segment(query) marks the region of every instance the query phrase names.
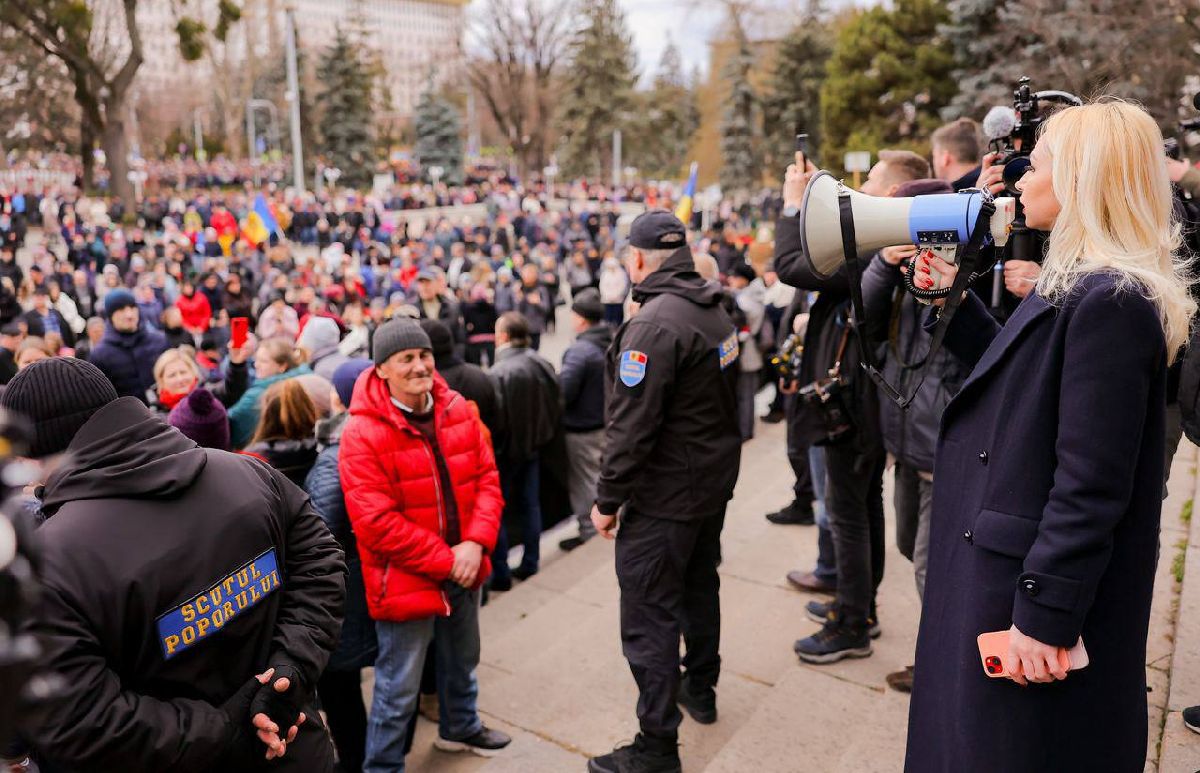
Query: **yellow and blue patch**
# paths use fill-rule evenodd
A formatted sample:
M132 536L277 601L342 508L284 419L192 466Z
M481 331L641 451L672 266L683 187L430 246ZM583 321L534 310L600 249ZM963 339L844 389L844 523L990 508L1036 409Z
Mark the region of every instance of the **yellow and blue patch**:
M280 587L280 582L276 552L270 548L215 583L210 588L160 616L157 621L158 635L165 659L170 659L191 648L220 631L236 617L256 605Z
M619 376L622 383L626 386L631 388L636 386L644 380L648 364L648 357L645 353L635 350L627 350L621 353L619 364Z
M721 370L725 369L734 363L738 358L740 351L737 331L735 330L731 335L721 342L718 348L719 361Z

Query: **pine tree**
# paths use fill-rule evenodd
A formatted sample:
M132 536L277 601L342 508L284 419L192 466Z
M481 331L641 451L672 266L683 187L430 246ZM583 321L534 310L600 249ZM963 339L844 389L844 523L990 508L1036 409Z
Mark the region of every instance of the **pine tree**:
M776 60L763 106L764 134L767 139L768 168L779 173L792 161L795 132L808 133L810 155L820 158L820 90L825 78L827 60L832 53L830 25L823 20L820 0L812 0L798 24L780 42Z
M762 164L759 152L759 102L749 78L754 62L747 39L739 27L737 34L737 48L724 69L722 76L731 86L719 128L722 163L720 174L721 187L726 191L748 191L756 187L761 178Z
M636 56L623 12L615 0L581 0L578 14L584 21L570 44L571 63L564 77L565 86L560 109L560 121L564 142L560 162L566 174L603 177L611 163L611 135L614 130L623 128L634 105L634 86L636 82Z
M637 95L641 107L637 111L639 118L631 128L628 157L639 169L643 177L656 178L673 178L679 176L687 162L686 155L689 143L699 124L699 114L694 91L685 80L679 48L669 42L663 53L657 74L650 89Z
M341 169L340 184L350 187L365 187L370 184L374 170L374 149L371 98L374 80L370 68L362 57L361 50L339 26L332 44L321 57L317 70L323 88L320 101L323 109L319 123L322 152L328 164Z
M877 6L855 13L838 31L827 67L827 77L821 89L822 165L835 170L840 168L845 151L876 151L883 148L905 148L924 153L928 150L926 137L941 123L940 110L950 102L957 89L951 75L955 63L937 29L949 19L943 0L897 0L891 8Z
M414 117L414 127L416 135L415 154L426 178L430 180L429 169L436 166L443 168L441 180L453 184L460 184L463 178L463 147L460 116L454 105L444 98L435 95L431 83L416 107Z

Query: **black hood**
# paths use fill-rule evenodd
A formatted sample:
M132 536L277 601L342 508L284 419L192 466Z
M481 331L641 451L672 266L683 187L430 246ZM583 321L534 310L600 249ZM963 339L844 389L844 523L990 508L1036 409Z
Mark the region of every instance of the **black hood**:
M101 408L81 428L68 447L66 458L44 485L43 508L51 512L66 502L81 499L137 498L166 498L174 496L191 486L204 468L207 461L206 452L155 415L137 398L123 397Z
M598 346L603 350L607 350L611 344L613 339L613 330L611 326L605 323L600 323L591 327L579 334L578 339L590 342Z
M702 306L713 306L720 303L722 294L719 288L710 285L696 272L690 248L685 246L672 253L661 266L633 288L632 295L634 301L643 304L656 296L665 294L676 295Z

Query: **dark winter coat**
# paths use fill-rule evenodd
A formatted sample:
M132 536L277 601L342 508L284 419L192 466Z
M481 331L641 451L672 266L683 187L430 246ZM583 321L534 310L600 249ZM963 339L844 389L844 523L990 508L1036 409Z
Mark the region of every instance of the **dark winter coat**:
M111 322L107 323L103 337L89 355L89 361L96 366L111 380L119 396L132 396L144 401L148 389L155 384L153 368L157 359L168 347L164 334L142 321L136 331L129 333L118 332Z
M540 449L552 440L560 425L561 411L558 380L553 367L529 347L511 347L498 350L495 364L489 374L497 381L500 400L500 428L493 438L497 461L502 465L523 463L536 457Z
M500 402L496 382L480 367L463 361L455 355L448 355L436 359L435 365L438 373L443 377L450 388L475 403L479 411L481 419L490 432L495 433L500 426Z
M563 425L565 430L572 432L586 432L602 429L604 425L605 385L604 378L607 351L613 340L613 329L606 324L599 323L581 333L563 354L560 376L564 406Z
M605 451L596 499L601 512L612 516L623 503L639 513L672 520L693 521L724 513L739 474L741 439L737 424L736 391L738 345L737 328L722 307L723 292L717 283L708 283L695 272L690 250L685 247L670 255L661 266L633 288L633 301L642 304L638 313L619 328L608 353L605 378L607 389Z
M339 548L300 490L260 461L220 451L200 448L132 398L121 398L98 411L75 436L63 463L44 484L43 508L48 518L38 531L42 562L37 630L46 649L44 661L62 678L57 690L26 711L23 733L58 769L196 771L232 769L223 755L233 733L232 724L218 707L257 674L276 664L298 668L306 691L311 691L336 641L342 612L345 568ZM309 704L306 721L283 762L285 770L332 770L332 751L315 709ZM280 765L263 761L259 767L278 771Z
M48 313L56 318L60 335L65 347L73 348L76 340L76 335L61 313L56 309L51 308ZM36 311L30 310L23 315L22 319L26 322L29 335L43 337L47 334L43 319Z
M880 400L880 422L884 447L902 464L924 472L932 473L940 419L945 407L967 377L969 370L945 347L938 351L931 363L925 364L932 336L922 326L929 307L920 303L902 288L900 267L890 265L876 255L863 274L862 287L865 312L874 319L872 328L886 330L886 340L877 346L878 357L884 377L905 396L911 393L919 376L924 373L923 384L906 410L884 396Z
M263 440L247 446L245 453L257 456L285 475L290 481L302 487L317 458L317 442L315 436L304 440L281 439Z
M306 479L304 486L310 497L314 509L324 522L344 552L347 568L345 615L337 648L331 656L327 668L334 671L351 671L374 665L378 649L374 623L368 612L361 563L356 541L347 512L338 469L340 435L349 414L344 413L331 419L325 427L328 444L320 453Z
M928 571L917 649L906 764L908 773L1074 773L1142 771L1147 747L1146 642L1157 553L1164 464L1165 343L1157 312L1151 303L1132 291L1115 291L1113 277L1099 272L1083 278L1071 295L1054 306L1036 294L1029 296L1001 330L974 295L968 296L945 340L958 359L973 365L972 373L944 412L937 454ZM1081 635L1092 664L1059 682L1025 687L984 675L976 643L976 636L1012 626L1049 645L1072 647Z

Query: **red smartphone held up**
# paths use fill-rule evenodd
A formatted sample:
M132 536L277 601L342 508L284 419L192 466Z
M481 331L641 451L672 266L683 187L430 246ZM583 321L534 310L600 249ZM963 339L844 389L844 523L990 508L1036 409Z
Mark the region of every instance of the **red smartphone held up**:
M991 678L1012 678L1012 673L1003 660L1008 654L1010 634L1008 630L979 634L977 641L982 664L986 675ZM1064 648L1059 650L1059 664L1068 671L1082 669L1088 665L1090 661L1081 637L1076 645L1069 650Z
M231 334L230 347L233 349L239 349L243 347L247 340L249 328L249 320L245 317L236 317L231 319Z

